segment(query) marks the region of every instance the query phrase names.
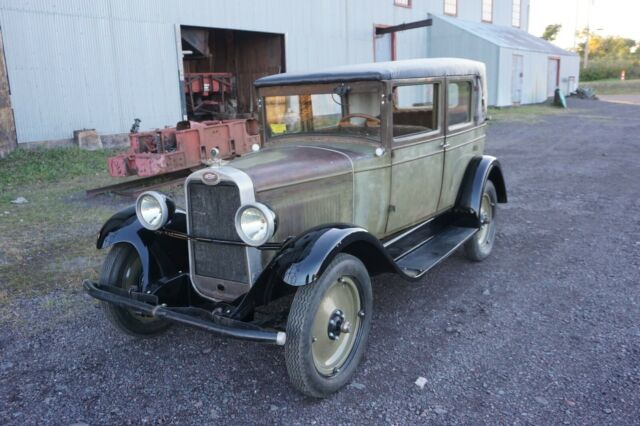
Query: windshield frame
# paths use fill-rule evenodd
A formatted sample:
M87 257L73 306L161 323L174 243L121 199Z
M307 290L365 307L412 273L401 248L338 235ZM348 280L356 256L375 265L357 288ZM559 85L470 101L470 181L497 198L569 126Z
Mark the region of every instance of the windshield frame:
M291 85L271 86L259 88L258 93L263 139L265 143L272 143L285 142L292 139L325 138L336 138L344 140L352 140L377 146L384 145L384 142L387 130L387 118L386 85L380 81L357 81L355 82L337 82L317 84ZM285 134L275 136L271 136L267 130L267 120L266 113L265 98L271 96L284 96L326 94L336 93L333 90L342 86L357 92L360 91L374 90L378 92L380 103L380 131L377 137L371 137L356 135L347 135L309 132Z

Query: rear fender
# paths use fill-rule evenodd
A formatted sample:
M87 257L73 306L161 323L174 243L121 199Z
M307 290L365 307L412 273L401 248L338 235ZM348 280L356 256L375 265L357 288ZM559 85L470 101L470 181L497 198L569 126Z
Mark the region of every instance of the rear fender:
M143 268L143 290L146 291L151 283L163 277L172 276L188 269L188 250L186 241L144 228L137 218L134 207L130 207L120 211L107 220L101 229L96 244L98 249L104 249L119 243L129 244L138 252ZM163 229L179 232L186 233L186 216L182 211L177 211Z
M497 195L497 199L499 203L507 203L507 195L505 183L500 163L495 157L484 155L486 156L476 157L471 160L465 172L460 188L457 199L455 209L458 224L463 226L480 227L480 207L485 184L487 180L491 180L495 187Z

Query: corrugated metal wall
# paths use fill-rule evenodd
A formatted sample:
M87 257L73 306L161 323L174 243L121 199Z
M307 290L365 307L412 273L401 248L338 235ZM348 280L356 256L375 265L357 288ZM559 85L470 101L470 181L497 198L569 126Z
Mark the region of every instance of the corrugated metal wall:
M579 75L579 58L568 52L565 56L526 50L511 49L499 46L477 35L449 23L442 19L434 18L433 26L428 30L429 44L428 57L450 56L477 60L485 63L487 71L488 99L489 105L496 106L507 106L512 105L512 85L513 55L523 56L521 104L539 103L547 100L547 76L548 58L560 58L560 87L565 94L569 94L569 78L574 77L577 83Z
M483 62L486 66L488 101L488 105L495 105L498 98L499 74L499 51L498 47L468 32L462 30L441 20L434 19L433 25L428 31L428 35L430 43L428 57L455 57L471 59Z
M393 6L393 0L325 0L321 1L271 0L108 0L98 1L76 0L0 0L0 24L3 34L19 143L72 138L73 129L94 128L103 135L127 132L134 118L141 118L143 130L173 123L181 118L176 25L226 28L285 34L287 70L291 71L347 63L369 62L373 60L373 24L391 25L425 19L428 12L439 14L443 12L443 0L414 0L412 9ZM426 57L428 41L425 28L401 33L397 36L397 59ZM480 0L459 0L460 18L480 21ZM509 26L512 0L495 0L495 22ZM524 13L528 9L528 0L522 0Z

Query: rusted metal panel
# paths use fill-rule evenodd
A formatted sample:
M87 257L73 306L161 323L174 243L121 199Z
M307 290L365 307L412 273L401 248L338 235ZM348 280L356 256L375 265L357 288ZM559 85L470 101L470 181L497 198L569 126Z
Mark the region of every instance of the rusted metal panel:
M174 171L197 167L210 159L211 149L216 148L221 159L228 159L238 155L250 152L253 144L259 144L260 140L257 130L257 125L253 119L239 119L234 120L195 122L182 122L176 127L155 130L149 132L133 133L129 135L131 146L128 152L109 158L108 163L109 173L113 176L122 176L137 175L145 177L169 173Z
M486 124L478 127L474 126L465 131L455 133L447 136L447 143L449 146L446 151L445 158L442 191L439 207L440 210L448 208L454 205L465 170L471 159L475 156L481 155L484 152Z
M349 173L281 187L258 193L257 197L258 201L263 202L285 219L279 222L274 241L282 241L289 236L300 234L301 230L306 230L319 225L330 223L353 223L353 173ZM261 182L255 179L256 183Z
M275 188L293 185L311 180L317 180L329 177L354 173L351 162L347 155L336 151L310 146L297 146L293 145L264 150L256 154L243 157L234 161L233 166L249 174L256 186L256 192L263 192Z

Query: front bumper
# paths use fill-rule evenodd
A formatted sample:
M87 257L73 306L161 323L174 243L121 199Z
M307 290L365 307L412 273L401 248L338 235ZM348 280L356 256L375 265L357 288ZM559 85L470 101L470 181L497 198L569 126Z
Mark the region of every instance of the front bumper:
M205 319L201 314L205 310L192 307L181 308L175 307L169 307L164 304L153 304L133 295L129 295L121 289L113 286L102 285L88 280L83 280L83 287L89 295L99 300L125 308L131 309L154 317L192 326L223 336L257 342L284 345L286 340L286 333L277 331L265 330L253 324L228 318L218 315L211 315Z

